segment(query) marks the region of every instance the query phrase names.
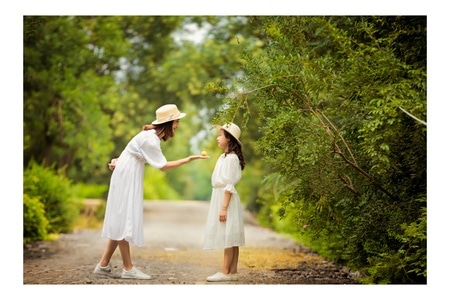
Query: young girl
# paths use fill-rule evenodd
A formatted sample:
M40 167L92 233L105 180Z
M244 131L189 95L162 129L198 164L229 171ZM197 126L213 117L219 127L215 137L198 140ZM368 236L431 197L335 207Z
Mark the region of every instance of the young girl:
M179 112L175 104L168 104L159 108L156 112L156 120L150 125L145 125L142 131L132 138L117 160L113 159L109 165L110 170L114 170L111 179L106 205L106 209L102 233L102 237L109 238L101 258L95 268L93 273L111 277L120 277L124 279L151 279L150 275L146 274L132 264L129 242L140 247L144 245L143 224L143 180L145 163L163 171L178 167L194 160L208 158L207 156L195 155L172 161L167 161L161 150L160 141L166 141L173 137L179 124L179 120L187 114ZM116 274L110 264L110 259L118 246L123 260L123 269L121 274Z
M228 123L222 126L217 126L219 133L217 140L218 146L225 151L219 158L213 172L211 182L213 187L210 206L206 224L204 244L204 249L224 249L224 259L222 270L211 276L207 277L207 281L213 282L224 281L237 281L237 267L239 255L239 247L245 245L243 214L239 196L235 186L241 178L241 172L245 166L245 162L242 150L242 144L239 139L241 134L240 128L235 123Z

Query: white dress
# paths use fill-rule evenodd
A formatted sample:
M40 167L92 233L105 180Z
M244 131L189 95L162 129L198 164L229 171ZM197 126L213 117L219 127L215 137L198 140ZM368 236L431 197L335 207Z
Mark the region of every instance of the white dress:
M235 187L241 178L241 170L238 157L235 153L226 154L222 154L217 161L213 172L211 181L212 185L212 192L209 210L206 223L204 242L204 249L222 249L237 246L243 246L245 243L243 213L239 195ZM225 191L230 191L232 194L227 211L227 218L226 222L219 222L219 215L224 197Z
M102 237L106 237L112 240L125 240L140 247L144 246L143 223L143 181L145 164L147 163L158 169L163 167L168 163L161 150L159 137L156 135L155 130L149 130L147 131L142 131L132 138L119 157L111 177L106 206L104 222L102 232Z

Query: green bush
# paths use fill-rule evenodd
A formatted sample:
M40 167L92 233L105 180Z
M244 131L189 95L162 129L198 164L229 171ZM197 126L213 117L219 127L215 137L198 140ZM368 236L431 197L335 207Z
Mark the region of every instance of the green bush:
M108 185L104 184L95 184L75 183L77 184L73 184L73 192L76 197L80 199L105 199L107 195L108 187Z
M24 194L23 205L23 228L24 232L23 239L24 244L32 242L41 240L45 240L47 236L47 230L49 223L45 215L45 210L44 205L40 202L39 197L35 197L31 198L28 194Z
M46 168L31 160L24 172L24 194L27 194L30 198L34 198L38 197L43 205L45 210L45 216L49 223L48 233L66 233L71 231L82 207L82 202L74 197L71 187L71 181L63 175L62 170L54 171L53 168Z
M371 275L362 282L371 283L426 283L427 279L427 264L426 245L427 241L426 232L427 223L426 208L422 208L422 215L417 221L407 224L405 223L401 225L401 233L393 235L400 242L400 246L398 250L385 252L381 253L376 256L369 258L370 266L366 272Z
M144 199L148 200L152 200L156 199L161 200L179 200L183 198L170 186L167 180L166 173L149 166L146 166L145 170L144 183Z

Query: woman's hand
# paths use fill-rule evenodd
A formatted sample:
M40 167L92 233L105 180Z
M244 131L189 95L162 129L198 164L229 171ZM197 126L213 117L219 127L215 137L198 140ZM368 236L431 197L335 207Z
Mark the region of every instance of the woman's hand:
M115 159L112 159L110 163L108 165L109 168L112 172L115 168L115 166L118 159L117 158L113 158Z
M199 159L206 159L210 158L210 156L200 155L192 155L190 156L189 157L189 161L191 161Z
M209 158L209 156L195 155L190 155L192 156L187 156L181 159L174 161L168 161L166 165L163 167L159 169L162 171L166 171L180 166L190 162L194 160L201 159L205 159Z

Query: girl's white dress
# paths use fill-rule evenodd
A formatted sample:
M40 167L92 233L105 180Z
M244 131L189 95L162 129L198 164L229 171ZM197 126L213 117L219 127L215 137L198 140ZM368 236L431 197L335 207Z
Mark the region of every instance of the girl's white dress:
M161 150L159 138L154 130L147 131L142 131L132 138L119 157L111 177L106 206L106 210L102 232L102 237L106 237L112 240L125 240L136 245L141 247L144 245L143 224L143 181L145 164L147 163L158 169L163 167L168 163Z
M241 178L241 170L238 157L235 153L226 154L222 154L217 161L213 172L211 181L212 185L212 193L209 210L206 223L204 242L204 249L222 249L237 246L243 246L245 243L243 213L239 195L235 187ZM224 198L225 191L230 191L232 194L227 211L227 218L226 222L219 222L219 213L221 209Z

